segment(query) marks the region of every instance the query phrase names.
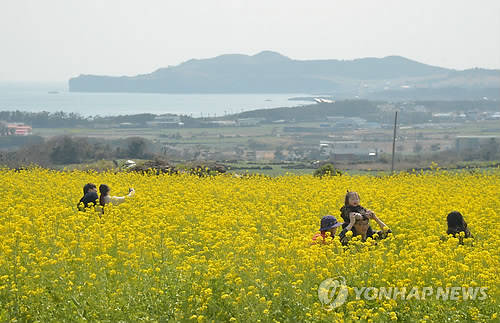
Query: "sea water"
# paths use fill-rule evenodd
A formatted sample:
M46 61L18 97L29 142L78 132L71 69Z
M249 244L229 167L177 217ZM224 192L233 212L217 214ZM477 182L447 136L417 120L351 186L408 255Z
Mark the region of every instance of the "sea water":
M63 111L67 113L77 113L85 117L98 115L103 116L138 114L142 113L163 114L169 113L187 115L195 117L208 117L228 115L250 110L281 107L289 107L310 104L310 101L297 101L288 99L295 97L309 97L309 95L301 93L275 94L167 94L145 93L97 93L69 92L65 84L0 83L0 111L12 111L16 110L34 112L46 111L51 112Z

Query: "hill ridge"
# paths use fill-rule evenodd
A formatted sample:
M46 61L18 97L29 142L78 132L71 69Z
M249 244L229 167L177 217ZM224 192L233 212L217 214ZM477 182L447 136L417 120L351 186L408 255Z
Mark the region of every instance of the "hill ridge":
M210 58L191 59L174 66L160 68L150 73L130 76L80 75L69 80L69 90L76 92L139 92L162 93L329 93L333 95L342 94L357 96L388 90L399 90L403 88L427 88L431 89L451 87L458 88L500 88L500 70L479 69L455 70L426 64L397 55L392 55L381 58L369 57L346 60L329 59L317 60L296 60L274 51L262 51L253 55L239 54L225 54Z

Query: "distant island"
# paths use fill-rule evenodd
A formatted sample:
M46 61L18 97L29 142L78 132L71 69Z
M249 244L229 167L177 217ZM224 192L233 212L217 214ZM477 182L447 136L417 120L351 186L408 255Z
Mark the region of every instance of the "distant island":
M500 70L470 69L461 71L423 64L400 56L390 56L382 58L364 58L352 60L294 60L275 52L264 51L253 56L237 54L223 55L208 59L193 59L178 65L159 69L149 74L116 77L92 75L82 75L69 79L69 91L74 92L132 92L155 93L307 93L339 98L408 99L420 98L445 99L500 99Z

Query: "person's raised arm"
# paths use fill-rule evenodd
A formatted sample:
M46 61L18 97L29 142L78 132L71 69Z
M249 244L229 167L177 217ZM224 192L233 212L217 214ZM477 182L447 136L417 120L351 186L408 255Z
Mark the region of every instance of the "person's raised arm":
M110 203L114 205L118 205L124 202L125 202L125 196L117 197L119 196L110 196L109 199Z
M129 188L129 193L125 196L117 197L119 196L111 196L110 198L110 202L114 205L118 205L124 202L125 202L126 198L134 196L135 192L136 191L132 188Z
M388 227L375 215L376 214L370 211L369 216L369 218L373 219L379 226L382 231L383 229L387 227L388 230Z

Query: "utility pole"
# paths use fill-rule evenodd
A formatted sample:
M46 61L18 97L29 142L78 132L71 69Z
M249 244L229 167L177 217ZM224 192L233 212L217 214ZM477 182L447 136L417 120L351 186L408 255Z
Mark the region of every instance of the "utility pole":
M398 113L396 110L395 114L394 129L393 139L392 154L391 172L392 175L394 171L394 165L395 149L396 133L397 119Z

